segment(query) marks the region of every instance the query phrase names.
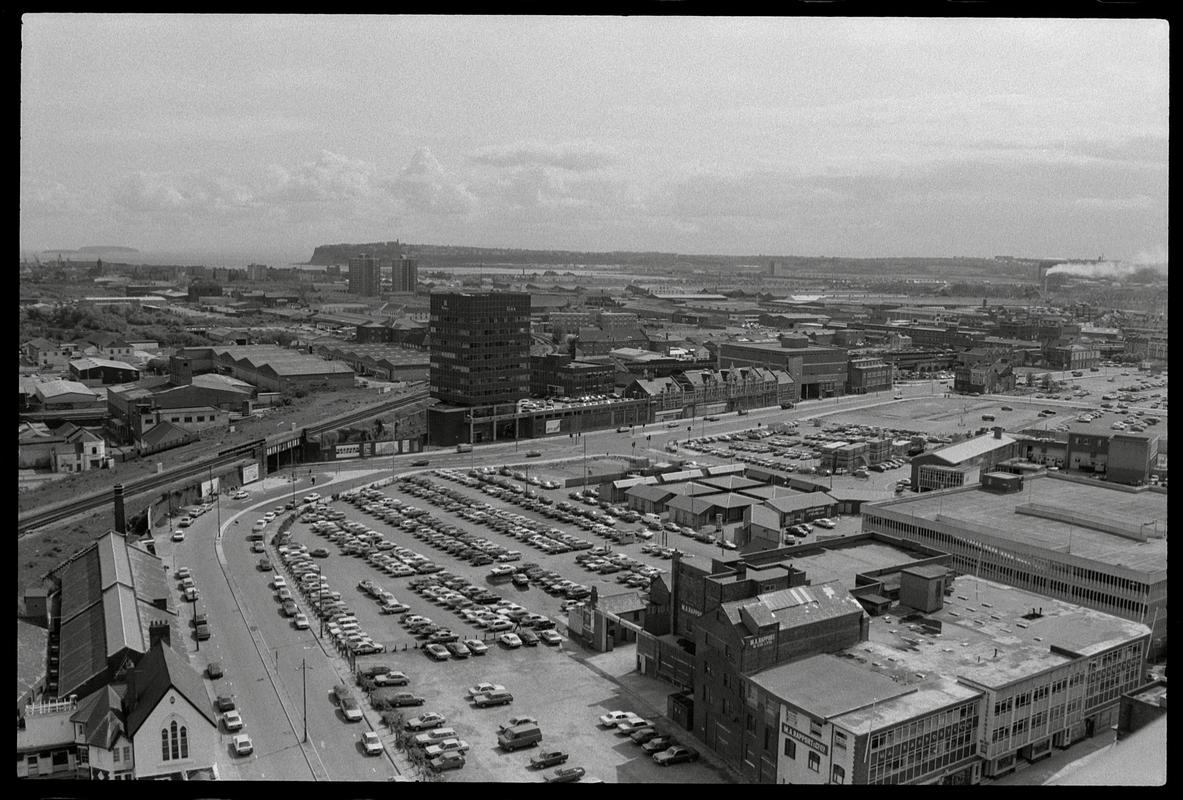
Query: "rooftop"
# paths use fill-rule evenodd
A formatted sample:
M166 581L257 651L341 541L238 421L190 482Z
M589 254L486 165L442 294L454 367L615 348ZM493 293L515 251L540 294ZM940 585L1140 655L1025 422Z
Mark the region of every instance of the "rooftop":
M1141 577L1161 575L1165 581L1167 564L1167 494L1143 490L1131 490L1097 481L1082 481L1049 474L1025 477L1022 492L1003 494L983 491L977 486L913 495L875 505L874 513L892 512L901 519L916 518L941 522L1006 540L1019 549L1048 550L1089 561L1125 568ZM1141 541L1088 526L1089 521L1122 529L1139 529L1155 524L1162 537ZM1017 507L1033 505L1070 514L1073 521L1016 513Z
M935 455L952 464L958 464L1005 446L1011 445L1015 442L1014 438L1004 433L997 439L992 432L933 451L930 455Z
M826 542L824 547L817 545L803 545L794 549L804 551L799 555L794 554L789 558L795 567L804 571L812 582L841 582L852 590L856 585L856 575L908 564L926 556L904 547L899 547L880 540L868 540L853 538L849 540L838 539Z

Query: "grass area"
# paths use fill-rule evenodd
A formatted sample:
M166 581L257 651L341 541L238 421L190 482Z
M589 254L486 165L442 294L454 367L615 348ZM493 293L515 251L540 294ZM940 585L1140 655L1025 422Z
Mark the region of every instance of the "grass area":
M111 506L105 506L65 524L51 526L24 537L17 538L17 591L18 607L25 588L37 585L42 575L89 545L114 525L113 510Z
M158 461L167 470L205 457L225 448L291 429L292 423L298 429L326 418L344 413L356 408L388 400L388 396L378 395L375 389L349 389L343 390L314 392L303 398L293 400L290 406L279 406L266 412L265 416L235 423L235 432L209 430L201 441L182 447L123 462L117 462L114 469L78 473L18 495L18 510L22 512L61 502L71 497L111 488L117 483L154 474Z

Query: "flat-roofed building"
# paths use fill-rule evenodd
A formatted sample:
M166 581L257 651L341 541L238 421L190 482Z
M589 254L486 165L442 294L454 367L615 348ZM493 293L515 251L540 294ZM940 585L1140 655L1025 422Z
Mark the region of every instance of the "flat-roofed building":
M991 471L1001 462L1014 457L1017 453L1018 447L1016 440L1002 432L1002 428L995 428L993 432L952 444L937 450L915 456L911 463L911 482L914 489L920 492L959 486L977 482L981 474Z
M1106 730L1116 722L1119 696L1142 683L1142 659L1149 632L1146 626L1072 604L1048 599L990 581L964 575L953 580L934 605L920 610L901 601L890 614L870 617L866 639L841 650L774 667L740 681L756 687L756 707L747 710L767 728L775 718L777 783L918 784L971 784L1012 771L1020 760L1036 761L1051 751ZM926 574L913 570L918 581Z
M1023 477L1020 491L999 492L971 486L918 496L914 495L862 507L863 531L884 534L951 553L956 571L972 574L1146 624L1152 629L1151 654L1156 654L1165 648L1167 625L1167 494L1148 488L1134 489L1083 478L1052 473Z

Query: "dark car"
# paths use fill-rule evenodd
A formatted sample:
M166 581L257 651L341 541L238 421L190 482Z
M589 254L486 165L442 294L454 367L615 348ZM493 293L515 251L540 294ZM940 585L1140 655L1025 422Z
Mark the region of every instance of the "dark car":
M526 458L536 458L541 456L541 452L533 450L526 452Z
M258 571L271 571L273 567L269 559L263 558L258 561L257 565Z
M429 459L418 459L411 462L411 466L420 467L429 466Z
M469 649L463 644L459 642L449 642L445 644L445 646L449 653L456 659L464 659L469 657L470 653Z
M532 630L523 628L517 631L517 634L523 645L534 647L538 645L541 639Z
M210 639L211 633L209 626L205 624L200 624L196 626L194 633L194 638L199 641L204 641Z
M655 754L663 751L678 743L672 737L667 735L660 735L652 738L642 745L642 749L649 754Z
M224 676L224 670L221 662L216 661L208 663L206 670L207 676L211 679L218 679Z
M586 774L584 768L580 767L565 767L557 770L552 774L545 777L546 782L551 783L577 782Z
M633 732L630 736L631 741L636 744L641 745L658 736L657 730L651 726Z
M223 712L235 709L236 705L232 696L228 695L220 695L216 698L215 705L218 711Z
M425 699L408 692L401 692L387 696L386 701L392 706L398 707L409 706L420 706L424 704Z
M530 761L531 766L536 769L543 769L560 764L564 763L569 759L569 754L560 750L544 752L532 757Z

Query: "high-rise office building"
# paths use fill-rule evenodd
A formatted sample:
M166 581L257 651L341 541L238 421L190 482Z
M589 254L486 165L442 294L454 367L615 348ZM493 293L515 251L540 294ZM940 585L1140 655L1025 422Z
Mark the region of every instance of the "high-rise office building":
M379 263L377 258L367 255L358 255L350 258L349 263L348 290L350 294L357 294L365 296L377 296L379 292Z
M514 402L529 395L530 375L530 295L526 293L437 293L431 295L429 331L430 339L430 389L432 397L454 405L472 406Z
M396 293L415 293L417 284L417 260L405 256L393 261L391 267L391 292Z

